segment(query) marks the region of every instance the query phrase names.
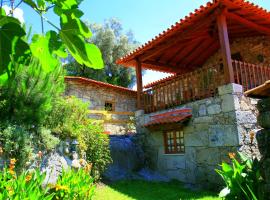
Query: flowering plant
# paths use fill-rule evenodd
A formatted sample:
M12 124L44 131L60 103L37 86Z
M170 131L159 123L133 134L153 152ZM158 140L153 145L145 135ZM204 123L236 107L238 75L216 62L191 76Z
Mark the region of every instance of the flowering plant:
M248 158L242 153L238 152L239 158L239 162L235 153L228 153L231 160L231 165L224 162L221 165L221 170L216 169L216 171L223 179L226 185L226 187L221 191L219 196L226 199L238 199L255 200L260 199L259 196L258 188L261 182L261 176L259 170L259 163L257 159Z
M0 200L10 200L21 199L36 200L38 199L49 200L53 199L54 194L48 192L48 188L44 187L43 189L42 184L45 177L45 174L41 174L39 170L27 171L22 172L19 176L14 170L15 168L16 160L14 159L10 159L10 163L8 168L4 168L3 171L0 171Z
M94 180L89 174L89 170L91 169L91 165L86 165L86 167L82 168L77 171L73 170L64 171L58 179L56 185L52 185L49 187L51 187L50 191L54 193L56 199L71 199L84 200L88 200L92 199L93 193L94 195L95 185L93 184Z

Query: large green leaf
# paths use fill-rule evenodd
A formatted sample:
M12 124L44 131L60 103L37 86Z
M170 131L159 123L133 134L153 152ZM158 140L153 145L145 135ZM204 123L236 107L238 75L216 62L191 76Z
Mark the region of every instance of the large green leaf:
M61 27L60 36L63 42L71 54L74 58L79 64L94 68L95 69L99 69L103 68L103 63L102 56L100 51L95 45L91 44L85 42L85 39L91 37L91 32L85 24L78 18L77 17L75 13L71 11L61 15L61 24L60 22ZM78 16L80 16L80 13L78 13Z
M78 34L81 35L85 38L90 38L92 35L91 31L89 29L79 18L81 15L82 17L82 13L78 13L81 11L77 9L73 9L73 10L65 12L65 13L61 15L61 28L63 31L67 31L71 32L71 30L74 34Z
M102 56L100 51L95 45L86 43L83 37L69 32L60 31L60 36L62 40L71 54L74 58L79 64L94 68L95 69L99 69L103 68L103 63Z
M3 13L4 14L0 16L0 26L2 26L8 23L15 23L19 25L20 25L20 24L19 20L13 17L3 15L5 14Z
M19 62L23 62L29 57L30 53L30 49L29 46L23 39L23 38L26 34L24 30L18 23L10 22L9 22L0 27L0 74L1 74L5 73L9 66L11 61L11 57L14 61L21 63Z
M43 37L43 35L39 35L37 34L33 36L31 45L30 46L33 56L34 56L39 59L43 69L48 72L52 71L55 67L59 65L60 62L59 57L63 58L67 57L67 53L65 51L64 47L61 42L56 32L52 31L48 31Z
M51 2L55 4L55 5L63 10L69 10L74 8L78 8L78 6L79 2L76 0L51 0Z

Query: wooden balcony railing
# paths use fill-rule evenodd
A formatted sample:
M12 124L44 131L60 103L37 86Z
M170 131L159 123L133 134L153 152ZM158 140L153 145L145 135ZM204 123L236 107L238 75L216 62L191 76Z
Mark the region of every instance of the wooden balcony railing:
M201 99L212 96L216 93L217 87L224 84L224 75L223 67L219 65L209 67L201 68L192 72L177 76L173 79L157 85L147 90L143 91L142 96L142 100L145 112L148 113L172 107L186 103L192 101Z
M213 96L217 93L217 88L225 84L224 74L224 70L221 64L216 66L206 67L195 70L195 71L177 76L173 79L156 85L151 88L144 91L141 96L145 112L145 113L149 113L164 109L170 108L179 105L189 102ZM270 80L270 67L258 65L256 65L238 61L232 61L233 66L235 81L235 83L242 85L245 91L253 88L264 83L266 80Z
M234 73L235 83L239 84L243 86L244 91L254 88L264 83L266 82L264 81L270 80L270 66L265 66L252 64L244 62L236 61L232 61Z

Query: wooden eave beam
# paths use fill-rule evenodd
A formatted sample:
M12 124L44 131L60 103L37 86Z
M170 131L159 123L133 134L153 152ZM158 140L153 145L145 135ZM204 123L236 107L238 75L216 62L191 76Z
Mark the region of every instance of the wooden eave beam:
M261 33L268 35L270 35L270 29L257 24L240 16L233 13L226 12L225 15L230 19L235 20L239 22L247 27L255 30Z

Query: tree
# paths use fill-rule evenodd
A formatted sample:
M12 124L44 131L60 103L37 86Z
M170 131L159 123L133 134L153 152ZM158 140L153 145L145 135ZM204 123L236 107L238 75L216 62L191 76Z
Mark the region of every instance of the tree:
M68 61L66 68L69 75L78 76L89 78L100 81L125 87L132 87L135 82L135 69L131 68L124 67L116 64L116 60L121 57L125 55L136 47L139 44L134 40L133 33L130 31L125 34L124 35L121 23L115 19L111 19L102 24L93 24L87 23L88 27L92 30L93 36L87 42L93 43L98 46L102 53L104 64L104 69L92 69L88 68L84 65L81 65L71 58Z

